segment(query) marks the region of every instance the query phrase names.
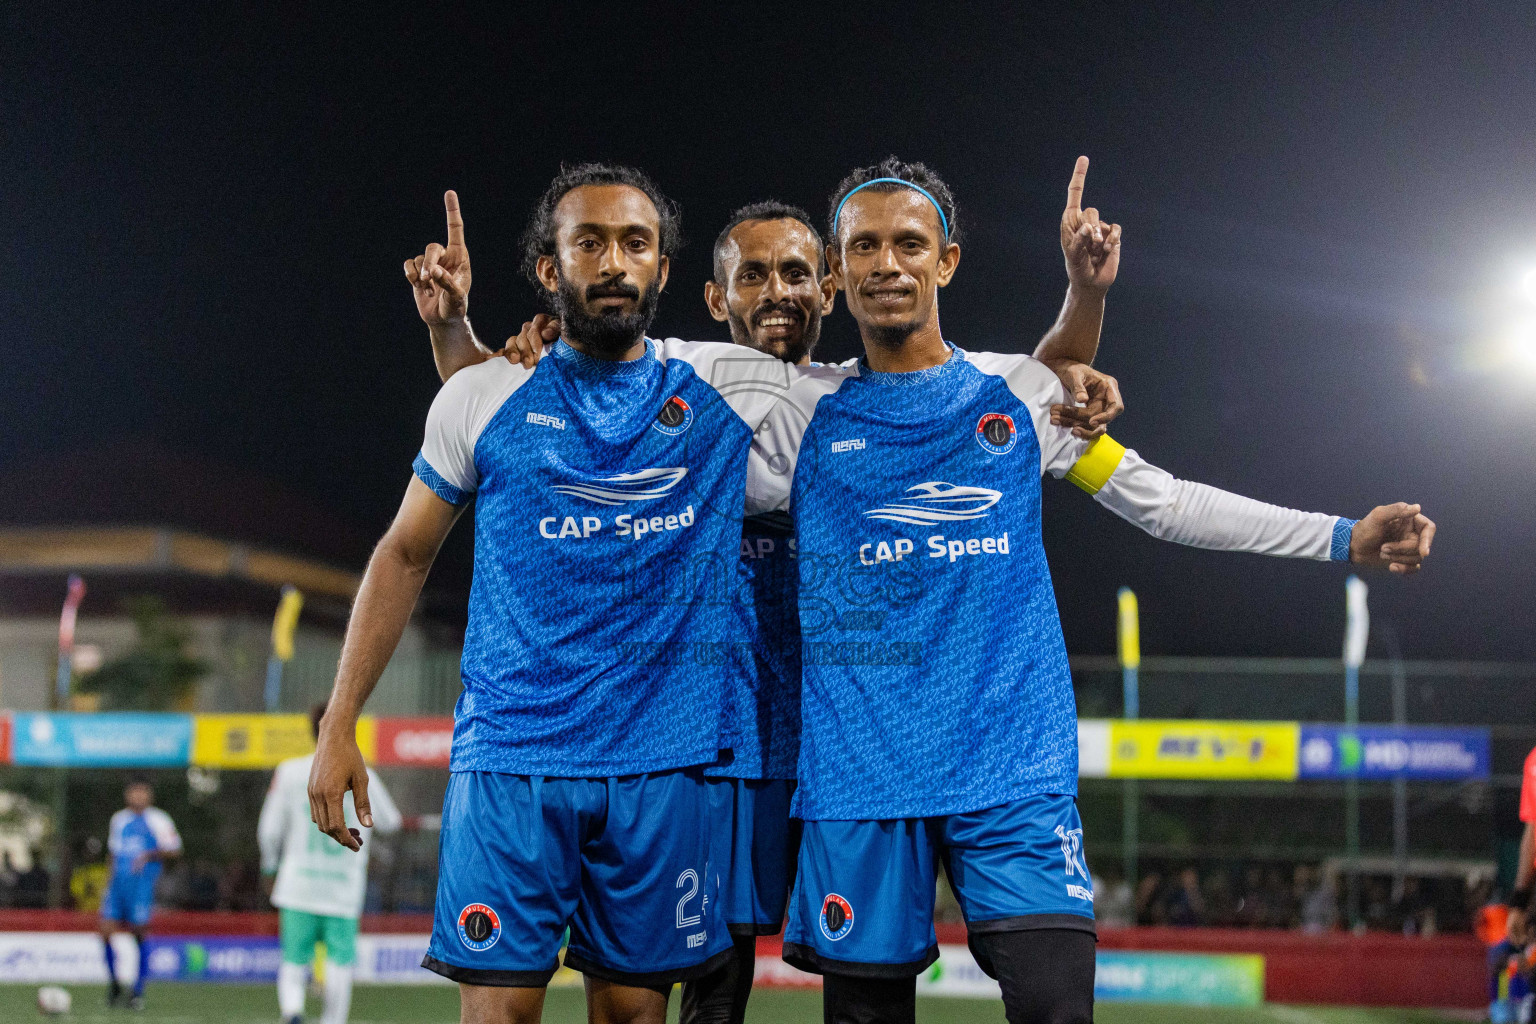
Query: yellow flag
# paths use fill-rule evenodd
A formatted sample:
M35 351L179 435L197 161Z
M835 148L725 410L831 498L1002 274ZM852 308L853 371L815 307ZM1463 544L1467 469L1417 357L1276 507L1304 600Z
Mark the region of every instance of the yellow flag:
M1118 654L1121 667L1138 669L1140 662L1139 629L1139 614L1138 603L1135 593L1129 588L1123 587L1118 590Z
M283 588L281 597L273 623L272 632L272 642L273 652L279 660L285 662L292 659L294 653L293 638L304 599L301 591L290 585Z

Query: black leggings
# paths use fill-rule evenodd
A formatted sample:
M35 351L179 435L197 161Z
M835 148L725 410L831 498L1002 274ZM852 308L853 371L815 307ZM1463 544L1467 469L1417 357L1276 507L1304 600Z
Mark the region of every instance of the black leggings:
M1090 932L1065 929L1042 929L971 935L970 947L983 971L1000 981L1007 1020L1012 1024L1092 1024L1095 936ZM827 1024L915 1024L915 978L868 978L829 974L824 977L824 1019Z
M756 936L738 936L733 936L733 955L720 967L711 973L683 985L679 1024L743 1024L748 1000L754 980L756 948Z

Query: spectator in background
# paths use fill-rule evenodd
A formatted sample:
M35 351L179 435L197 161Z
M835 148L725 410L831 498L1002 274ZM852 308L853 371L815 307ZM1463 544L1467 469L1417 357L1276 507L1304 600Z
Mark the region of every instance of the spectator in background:
M1177 883L1169 897L1167 916L1168 923L1178 927L1198 927L1206 923L1206 905L1201 891L1198 874L1194 867L1186 867L1180 872Z
M1336 926L1338 918L1336 881L1332 874L1320 867L1297 866L1295 890L1300 894L1300 926L1303 931L1313 933L1329 932Z
M1128 927L1134 923L1135 899L1129 882L1117 875L1095 875L1093 879L1093 890L1096 895L1095 908L1095 917L1098 924L1107 927Z

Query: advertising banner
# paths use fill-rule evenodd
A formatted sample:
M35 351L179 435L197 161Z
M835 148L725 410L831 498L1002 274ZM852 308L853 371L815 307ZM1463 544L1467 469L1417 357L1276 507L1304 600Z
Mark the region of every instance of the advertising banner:
M192 728L190 716L178 714L126 713L16 713L12 720L12 764L40 766L146 767L186 765Z
M12 744L13 722L13 716L7 712L0 712L0 764L13 764Z
M1107 950L1100 950L1097 955L1094 997L1096 1001L1123 1001L1169 1003L1188 1005L1256 1006L1264 1001L1264 956L1252 954L1197 954Z
M301 714L245 714L241 715L194 715L191 763L203 767L242 769L272 768L283 760L312 753L314 745L308 716Z
M280 940L274 936L229 937L223 936L151 936L145 942L145 956L150 980L221 982L275 982L281 958Z
M381 766L448 767L453 731L453 719L449 717L424 717L420 718L378 718L374 724L375 740L374 763Z
M1111 723L1110 777L1184 779L1295 780L1298 769L1299 724L1292 722L1264 722L1173 720L1116 720Z
M1192 1005L1256 1006L1262 1003L1264 992L1264 957L1260 955L1225 955L1102 950L1096 953L1095 1000L1166 1003ZM918 995L1000 998L999 984L981 971L966 946L940 945L940 959L918 978Z
M1487 728L1457 728L1422 726L1368 725L1352 727L1310 724L1301 726L1300 777L1308 779L1384 779L1399 778L1451 781L1488 778L1490 771L1490 740Z
M1079 776L1083 778L1108 778L1110 767L1111 722L1104 719L1078 719L1078 732Z

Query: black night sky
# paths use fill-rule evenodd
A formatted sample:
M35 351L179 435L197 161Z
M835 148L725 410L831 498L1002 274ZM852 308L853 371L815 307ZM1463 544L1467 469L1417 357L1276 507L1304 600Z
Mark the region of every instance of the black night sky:
M687 237L653 333L724 339L701 302L711 239L733 207L773 195L824 216L827 192L849 168L895 153L933 165L956 190L967 240L958 279L940 298L946 336L969 349L1028 351L1052 320L1066 284L1055 229L1074 157L1091 156L1087 199L1127 231L1098 365L1119 377L1130 407L1113 433L1174 473L1284 504L1357 516L1378 502L1418 499L1442 528L1429 569L1413 580L1373 579L1372 615L1396 625L1408 657L1535 659L1536 299L1519 297L1520 277L1536 264L1536 20L1530 5L1189 5L1162 3L983 12L965 4L736 7L730 19L693 4L670 15L612 5L514 5L536 13L480 21L423 5L326 22L295 5L270 16L242 6L13 7L3 18L0 395L0 519L38 519L27 485L59 453L126 444L282 482L335 519L334 536L278 536L291 548L358 564L403 492L437 380L400 263L444 235L441 191L460 191L476 277L470 311L483 337L505 337L534 306L515 268L526 211L561 162L597 158L640 164L682 203ZM1140 592L1147 653L1338 656L1345 576L1339 567L1189 551L1149 540L1064 483L1047 482L1046 540L1072 651L1111 652L1115 588L1128 583ZM432 585L465 594L471 531L460 525ZM822 358L853 355L857 337L841 305L825 331ZM191 504L134 513L196 524L213 513Z

